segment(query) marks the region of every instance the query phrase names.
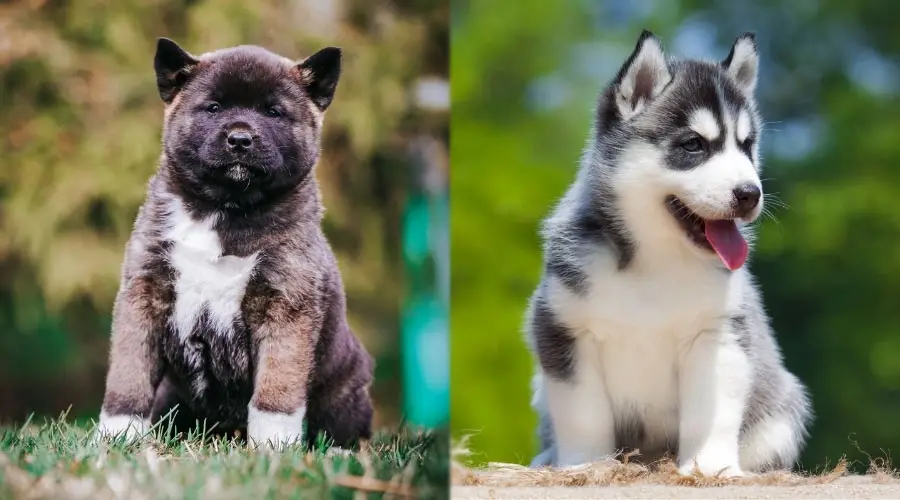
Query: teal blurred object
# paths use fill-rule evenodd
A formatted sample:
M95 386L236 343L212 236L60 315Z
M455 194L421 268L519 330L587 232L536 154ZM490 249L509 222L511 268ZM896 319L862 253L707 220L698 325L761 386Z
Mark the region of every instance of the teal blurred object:
M449 229L449 204L446 188L436 192L418 186L408 199L403 219L403 255L408 287L402 310L401 331L403 366L403 403L405 418L412 425L432 428L446 425L449 420L449 334L448 329L449 281L449 247L447 237Z

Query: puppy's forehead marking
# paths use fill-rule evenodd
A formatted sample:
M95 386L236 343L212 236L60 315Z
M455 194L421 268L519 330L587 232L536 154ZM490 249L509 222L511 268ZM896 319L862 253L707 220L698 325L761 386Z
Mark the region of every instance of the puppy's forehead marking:
M700 108L692 112L689 118L689 127L709 141L715 141L721 134L720 128L715 116L712 111L706 108Z
M744 142L748 137L751 131L751 120L749 114L746 109L742 109L738 115L736 125L736 138L739 143Z

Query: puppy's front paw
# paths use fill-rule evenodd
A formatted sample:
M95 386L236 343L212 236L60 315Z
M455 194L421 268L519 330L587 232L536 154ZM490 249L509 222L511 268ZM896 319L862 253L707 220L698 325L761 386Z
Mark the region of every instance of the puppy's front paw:
M287 446L301 443L303 438L303 421L306 409L302 407L292 413L271 412L260 410L251 405L248 411L248 444L255 447L266 446L277 449L282 449Z
M94 436L95 440L106 439L114 439L124 435L125 441L134 441L143 437L151 427L149 419L144 418L136 415L118 415L110 416L105 412L101 412L99 422Z
M698 474L703 476L710 477L731 478L742 477L745 475L736 461L702 459L700 460L691 460L683 462L679 468L679 473L686 476L693 476Z

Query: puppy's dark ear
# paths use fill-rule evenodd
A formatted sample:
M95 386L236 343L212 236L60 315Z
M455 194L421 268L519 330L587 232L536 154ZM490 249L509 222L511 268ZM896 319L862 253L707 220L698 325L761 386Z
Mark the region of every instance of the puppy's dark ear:
M336 47L327 47L310 56L298 64L295 68L301 83L316 106L322 111L326 110L332 101L340 75L342 51Z
M644 30L640 36L633 52L620 69L615 80L615 105L622 119L627 120L637 114L650 102L655 99L671 80L671 75L659 40L651 31Z
M755 40L755 34L747 31L736 39L727 58L721 63L728 73L737 84L741 91L748 95L753 93L756 86L759 61L758 49Z
M173 41L167 38L158 38L154 64L158 89L160 96L165 103L171 103L177 94L182 88L200 61L184 50Z

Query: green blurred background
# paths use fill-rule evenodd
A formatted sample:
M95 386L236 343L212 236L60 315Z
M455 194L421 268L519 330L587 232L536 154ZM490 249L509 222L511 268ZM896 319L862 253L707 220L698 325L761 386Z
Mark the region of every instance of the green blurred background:
M451 418L454 438L470 436L471 462L502 461L527 463L536 451L535 418L529 407L532 361L519 334L524 308L541 270L537 224L573 178L599 92L630 53L643 27L658 33L669 53L722 60L741 31L755 31L762 55L759 96L766 127L762 142L767 192L776 194L789 208L775 210L776 220L764 220L752 268L759 278L789 367L810 387L817 416L801 465L811 469L842 457L867 462L864 451L878 456L900 447L900 138L899 2L838 0L733 2L652 0L563 1L524 0L454 1L451 8L452 140L451 251L452 255Z
M403 317L417 312L405 304L413 297L438 297L439 264L446 252L439 239L403 237L447 231L433 214L447 188L449 6L446 1L410 0L377 3L364 0L171 1L167 0L15 0L0 4L0 423L23 421L30 413L54 416L71 406L72 417L96 417L103 393L111 311L124 245L158 157L163 108L156 89L152 64L157 36L171 37L195 54L227 46L256 43L291 58L301 58L328 44L344 47L344 66L335 101L326 118L323 157L317 171L327 208L325 229L336 252L347 289L350 324L378 362L375 382L376 426L394 425L407 413L416 424L439 425L447 422L447 362L428 373L421 367L422 345L446 359L446 327L440 332L442 308L432 306L430 330ZM419 250L411 258L403 252L410 244ZM402 222L413 219L426 221L416 226Z

